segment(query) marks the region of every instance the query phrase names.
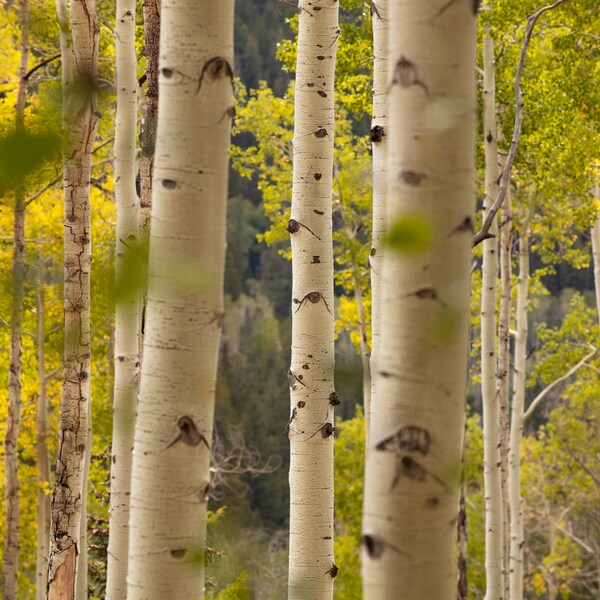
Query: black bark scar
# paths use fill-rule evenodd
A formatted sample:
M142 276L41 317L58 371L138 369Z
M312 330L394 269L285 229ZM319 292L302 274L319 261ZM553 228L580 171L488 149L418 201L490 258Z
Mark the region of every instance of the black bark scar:
M298 306L294 312L297 312L309 301L314 304L318 303L322 299L326 308L330 314L332 314L330 309L326 301L320 292L314 291L307 294L300 300L294 298L292 302Z
M166 447L169 448L179 441L181 441L187 445L195 447L203 442L210 451L209 443L206 438L197 428L192 418L185 415L178 418L177 425L180 431L179 435Z
M226 58L219 56L215 56L204 63L199 77L197 91L196 89L196 94L198 94L201 88L205 75L207 75L213 80L224 76L230 78L233 89L233 70Z

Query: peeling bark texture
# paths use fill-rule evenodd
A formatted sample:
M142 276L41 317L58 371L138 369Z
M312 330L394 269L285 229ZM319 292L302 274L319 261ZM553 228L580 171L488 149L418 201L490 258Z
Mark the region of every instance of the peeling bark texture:
M24 189L19 185L15 190L12 273L12 287L9 362L9 393L6 431L4 443L5 487L4 501L6 510L5 515L5 536L2 561L2 597L8 600L16 600L20 544L19 510L20 485L18 474L18 444L21 416L22 392L22 335L24 304L24 285L26 269L25 258L25 200ZM18 73L19 81L15 106L15 122L17 132L24 130L24 116L27 87L26 75L29 55L29 0L22 0L19 4L20 58Z
M488 232L494 236L483 241L482 287L481 300L481 364L484 446L485 538L486 600L503 600L502 568L503 564L503 539L501 476L500 423L499 398L496 387L497 362L496 358L496 300L498 268L497 220L493 219ZM485 171L484 219L498 193L499 172L495 110L495 64L493 39L489 27L484 30L483 47L484 82L483 86Z
M228 161L233 99L233 1L173 0L162 2L159 76L160 100L154 171L148 293L139 400L134 442L129 530L128 600L184 600L203 598L206 509L218 353L223 311L223 287Z
M388 227L404 219L420 219L432 233L427 248L411 254L388 248L384 257L381 298L382 312L380 357L376 374L377 410L373 411L367 456L363 526L363 593L365 600L390 600L455 599L457 594L456 534L467 364L470 273L474 192L476 18L470 1L456 1L440 12L438 0L426 0L416 3L390 3L390 37L389 68Z
M594 279L596 298L598 316L600 322L600 186L597 178L593 187L593 195L596 202L597 210L597 214L596 219L591 231L592 248L594 271Z
M45 490L51 486L50 461L47 443L49 427L48 406L48 399L46 390L45 354L44 350L45 324L44 260L40 254L40 262L36 301L36 314L37 318L36 343L38 367L38 391L36 417L36 453L39 482L37 493L37 534L36 569L36 600L45 600L46 596L50 530L50 497Z
M140 192L139 227L142 238L147 241L149 235L152 198L152 186L154 153L156 141L156 134L158 110L158 94L159 90L158 77L160 26L160 8L161 0L143 0L144 44L144 54L146 58L146 88L144 114L141 135L141 150L139 162Z
M55 481L51 507L52 516L48 576L48 600L72 600L75 596L76 572L80 549L81 513L84 502L84 481L89 422L91 350L90 343L90 301L91 235L89 189L92 153L99 115L96 98L99 29L94 0L72 0L70 6L73 55L70 48L66 5L57 1L60 28L63 71L63 127L65 131L66 146L63 158L64 184L64 370L58 452Z
M109 533L107 567L106 600L125 600L127 593L127 568L132 456L139 377L140 350L139 331L139 298L137 292L117 298L116 307L112 449L111 455ZM138 210L135 181L136 169L137 78L136 73L135 26L136 0L116 0L116 27L115 31L117 106L114 153L115 191L117 210L116 243L116 277L118 282L128 277L127 268L127 254L137 247L139 242L138 223Z
M520 450L523 431L523 422L526 375L526 347L528 331L528 316L527 312L529 267L529 241L527 233L522 233L519 239L519 269L517 289L517 304L516 308L517 328L515 343L513 389L510 435L508 487L509 493L510 525L509 584L509 594L510 600L523 600L523 556L524 536L522 499L520 485L520 471L521 467Z
M372 337L370 362L371 384L370 403L364 403L366 438L368 444L372 408L373 402L376 402L375 378L372 374L377 373L381 332L381 281L386 231L387 183L387 167L386 158L388 143L388 111L387 107L388 85L388 37L389 33L388 0L373 0L371 5L374 55L373 66L373 112L371 132L373 167L373 208L372 245L369 259L371 279L371 317Z
M509 413L510 381L509 377L510 363L510 328L512 293L512 225L511 196L509 192L503 205L501 216L500 263L500 270L501 292L498 325L497 393L498 397L500 424L501 479L502 492L503 552L502 572L504 596L505 600L509 598L508 593L509 520L508 507L508 467Z
M295 113L292 202L291 219L304 226L290 232L292 252L292 351L289 380L292 419L289 425L290 455L290 522L288 600L330 600L333 596L333 580L331 569L334 563L333 550L333 435L324 435L334 429L334 405L328 400L334 392L334 318L332 224L332 187L334 128L334 76L339 29L337 0L301 0L299 4L298 53L296 71ZM311 256L320 256L319 263L311 263Z

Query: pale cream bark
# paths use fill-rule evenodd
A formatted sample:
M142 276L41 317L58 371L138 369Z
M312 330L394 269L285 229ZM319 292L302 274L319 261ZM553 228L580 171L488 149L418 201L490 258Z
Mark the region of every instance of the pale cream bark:
M596 178L593 188L593 194L597 207L597 216L591 231L592 249L594 272L594 280L596 296L597 311L600 321L600 186Z
M338 0L300 0L299 8L298 56L296 69L292 207L288 228L292 249L292 354L288 378L290 391L291 415L286 431L290 441L290 522L288 600L330 600L333 596L333 580L337 573L333 555L333 454L334 406L339 403L334 388L334 314L332 228L332 186L334 131L334 78L338 35Z
M20 184L15 188L13 229L12 287L9 362L9 392L7 422L4 443L4 468L5 486L4 493L5 515L5 535L2 560L2 597L8 600L16 600L19 561L20 539L19 517L20 485L18 474L18 444L21 416L22 392L22 336L24 305L25 259L25 199L23 186ZM20 59L19 63L17 95L15 106L15 124L17 134L24 132L24 116L27 87L26 77L29 54L29 0L20 0L19 7Z
M132 275L127 269L127 256L136 250L139 242L138 227L138 212L135 182L136 172L137 79L136 72L135 31L136 0L117 0L115 33L117 106L114 154L115 193L117 209L116 244L116 268L117 288L120 292L116 305L112 449L111 454L109 530L107 560L106 600L125 600L127 593L128 528L131 485L131 469L139 375L139 308L138 290L125 291L124 280Z
M529 268L529 239L526 225L525 230L519 238L519 248L518 252L519 266L516 313L517 320L515 342L513 388L510 435L508 485L510 517L509 581L509 600L523 600L523 547L524 543L523 510L520 483L520 473L521 467L520 450L523 433L523 422L526 375L526 346L528 330L528 316L527 312Z
M493 237L483 240L482 290L481 295L481 381L483 412L484 458L485 537L486 600L503 600L502 568L503 564L503 536L501 478L500 425L499 397L497 393L496 330L496 300L498 268L497 222L495 218L488 231ZM490 28L485 28L482 47L484 76L483 99L485 174L484 218L497 197L499 176L495 97L495 69L494 46Z
M68 26L65 20L66 5L57 3L63 55L63 123L66 136L66 147L63 159L64 177L64 339L64 372L58 454L51 512L52 516L48 573L48 600L72 600L75 596L76 573L80 544L82 507L85 501L84 477L88 442L91 355L90 336L90 297L91 241L89 186L92 153L98 118L96 95L99 29L94 0L73 0L70 5L73 56L67 40ZM74 71L68 72L71 64Z
M38 279L36 299L36 346L38 366L38 391L36 411L36 454L39 484L37 491L37 539L36 562L36 600L44 600L46 596L48 559L50 530L50 496L46 492L51 486L50 461L47 442L49 427L48 410L47 381L44 346L45 340L45 303L44 280L44 256L40 254Z
M161 12L159 122L155 152L148 296L138 412L135 431L129 530L128 600L186 600L204 597L204 558L207 500L210 484L209 465L218 352L223 314L223 276L225 257L225 228L229 143L233 106L233 1L177 0L163 4Z
M367 460L363 530L363 587L365 600L420 600L424 599L449 600L457 597L456 528L464 416L474 191L476 6L471 2L452 2L441 7L437 0L426 0L416 3L390 3L388 194L388 229L420 221L424 246L418 251L404 253L388 247L383 265L381 351L376 373L377 411L373 411Z
M503 543L502 570L504 598L508 600L508 589L509 579L508 575L509 537L508 488L508 458L510 381L509 377L510 365L510 326L512 295L512 218L510 193L508 192L501 212L500 267L500 280L501 284L500 303L498 321L498 351L497 374L497 389L500 419L500 436L502 501Z
M372 335L370 365L371 374L377 371L381 333L381 281L386 229L387 165L386 158L388 142L387 94L388 86L388 37L389 33L388 12L388 0L376 0L371 3L373 34L373 114L370 135L372 143L373 171L373 207L372 244L369 260L371 271L371 321ZM370 401L364 403L367 444L373 402L376 397L375 378L371 376L371 390Z

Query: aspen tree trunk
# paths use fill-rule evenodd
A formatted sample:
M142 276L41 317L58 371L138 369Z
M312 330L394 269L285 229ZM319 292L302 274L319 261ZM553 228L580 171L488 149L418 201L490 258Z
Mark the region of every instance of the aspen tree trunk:
M475 84L474 80L476 11L473 2L457 1L442 10L438 1L424 0L418 3L390 3L390 69L388 174L389 190L388 228L413 231L415 221L423 232L423 246L417 251L404 253L391 247L385 253L383 267L381 349L375 380L377 410L373 412L367 461L363 529L363 587L365 600L449 600L457 597L456 534L467 365L470 264L473 228L475 113Z
M496 387L496 299L498 267L497 223L495 219L488 232L495 237L483 240L482 290L481 303L481 366L483 413L484 451L485 529L486 600L503 600L502 566L503 549L502 538L503 528L502 517L500 430L499 398ZM484 219L497 197L499 176L495 108L495 70L494 47L489 27L485 29L483 40L484 87L483 92L485 155L485 182Z
M87 442L84 461L83 477L81 497L82 496L79 538L75 596L77 600L86 600L88 596L88 566L87 533L88 520L87 513L87 501L88 481L91 458L92 430L92 411L90 402L89 408L87 434Z
M162 5L160 51L160 99L154 174L148 296L140 390L133 456L127 600L186 600L204 597L204 557L207 498L210 484L209 465L218 352L223 314L223 276L225 257L225 229L229 143L233 104L233 1L177 0Z
M330 600L333 596L333 580L337 573L333 555L333 452L334 406L340 403L334 390L334 315L332 228L332 183L334 136L334 77L338 35L338 0L301 0L299 4L298 54L296 72L292 207L288 230L291 236L293 285L292 290L292 357L288 374L291 406L290 420L286 429L290 442L290 523L288 600Z
M48 600L70 600L75 597L76 570L80 549L81 513L85 498L84 476L89 433L90 379L91 357L90 334L90 296L91 240L89 191L92 152L98 119L96 95L99 29L94 0L73 0L70 5L73 56L67 40L68 25L65 19L66 5L57 3L61 36L61 49L63 60L63 125L65 129L64 176L64 254L65 258L64 279L64 371L57 465L51 509L52 514L48 576ZM70 63L74 71L69 73Z
M592 250L594 270L594 280L598 315L600 321L600 186L596 178L593 188L593 195L597 205L597 214L595 222L591 230Z
M24 307L25 253L25 198L23 186L19 184L15 190L13 234L12 287L9 362L9 393L7 425L4 443L5 497L5 536L2 561L2 597L6 600L16 600L20 544L19 517L20 482L18 476L18 443L21 415L22 392L21 388L22 364L22 332ZM24 116L27 87L26 75L29 55L29 0L21 0L19 8L20 50L17 95L15 106L15 124L17 133L24 133Z
M527 304L528 298L529 256L529 240L526 230L519 239L519 271L517 289L517 331L515 339L513 390L510 435L508 487L509 493L510 523L509 589L510 600L523 600L523 551L524 539L522 499L520 485L520 448L523 432L523 421L526 374L526 346L528 330Z
M460 487L457 532L458 568L457 591L456 600L467 600L468 596L468 567L467 563L468 557L468 531L466 507L467 488L466 477L465 450L466 450L466 420L463 438L462 449Z
M365 404L365 414L366 438L368 444L372 407L376 401L375 378L373 374L377 372L381 334L381 280L386 231L387 181L386 176L387 166L386 159L388 139L387 93L388 85L388 37L389 33L388 14L388 0L373 0L371 4L374 58L373 65L373 115L370 136L372 143L373 171L373 209L372 244L369 260L371 271L371 323L372 335L370 363L371 383L371 396L369 405Z
M135 183L136 167L137 80L136 73L135 30L136 0L116 0L116 28L115 32L117 105L115 140L115 190L117 209L116 248L116 273L118 294L116 305L114 380L109 531L106 596L106 600L125 600L127 593L128 526L131 485L131 469L139 375L139 337L138 290L127 293L122 288L124 279L132 275L126 271L127 265L127 256L138 243L138 215Z
M503 529L502 536L503 550L502 563L503 591L505 600L509 600L509 579L508 575L509 539L508 486L508 454L510 381L509 377L510 365L510 328L512 293L512 217L510 191L504 202L501 214L500 265L501 295L498 322L498 343L497 388L500 422L501 479L502 517Z
M367 336L367 326L363 299L362 290L360 286L359 275L354 268L353 280L353 284L358 316L360 341L360 351L362 371L362 386L363 406L365 410L371 405L371 395L370 358L368 341Z
M160 8L161 0L143 0L144 44L144 52L146 59L146 87L144 117L141 132L141 152L139 162L140 183L139 190L140 199L139 216L139 227L142 238L147 241L149 233L152 198L152 180L158 109L158 70L160 27Z
M39 482L37 493L37 540L36 563L36 600L44 600L46 596L48 559L50 531L50 497L47 492L50 488L51 481L50 468L50 460L47 443L49 427L48 416L48 401L46 389L47 379L45 368L45 353L44 349L45 337L45 303L44 280L44 266L43 257L40 253L40 262L36 299L36 315L37 319L36 336L36 343L38 366L38 391L36 417L36 453Z

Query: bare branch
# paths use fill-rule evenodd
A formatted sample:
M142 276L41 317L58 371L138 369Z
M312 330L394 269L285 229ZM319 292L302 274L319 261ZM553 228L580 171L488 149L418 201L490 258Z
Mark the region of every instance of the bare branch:
M35 66L30 69L23 77L26 82L36 71L55 60L61 57L61 53L58 53L44 60Z
M527 18L527 24L525 34L515 78L515 98L516 110L513 134L508 154L501 177L500 186L497 197L489 211L483 224L480 230L473 238L473 246L477 245L487 238L490 227L502 205L508 189L512 166L516 153L521 133L521 128L523 113L523 104L521 84L521 80L527 51L536 22L543 13L553 9L567 0L558 0L552 4L544 7Z
M595 347L591 346L591 351L584 357L566 373L562 376L558 378L551 383L539 393L529 406L523 417L524 422L530 417L541 402L555 387L570 377L589 360L596 354L597 350Z

